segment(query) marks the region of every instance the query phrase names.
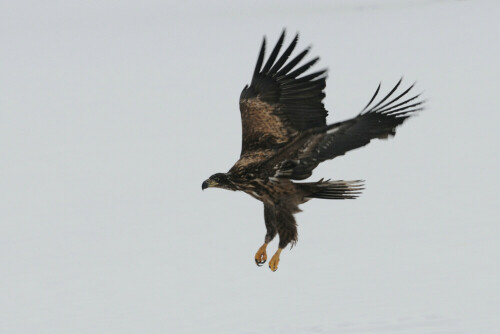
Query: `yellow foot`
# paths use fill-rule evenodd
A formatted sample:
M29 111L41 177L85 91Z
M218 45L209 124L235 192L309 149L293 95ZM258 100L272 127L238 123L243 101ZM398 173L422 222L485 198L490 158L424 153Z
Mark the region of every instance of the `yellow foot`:
M280 258L280 254L282 250L282 248L279 248L276 252L271 259L269 263L269 267L273 272L277 270Z
M267 243L264 243L259 249L255 255L255 261L258 266L261 266L266 262L267 258L266 250L267 246Z

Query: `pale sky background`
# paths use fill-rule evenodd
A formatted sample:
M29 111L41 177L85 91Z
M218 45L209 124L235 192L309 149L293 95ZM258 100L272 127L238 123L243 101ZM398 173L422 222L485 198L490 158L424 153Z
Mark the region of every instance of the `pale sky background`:
M0 302L0 333L305 333L498 333L500 326L500 227L499 201L500 47L500 2L492 0L460 1L415 0L267 1L90 1L5 1L0 4ZM262 204L245 194L218 190L200 191L201 182L215 172L226 172L239 157L241 134L238 98L242 87L249 82L264 33L273 44L283 27L301 34L300 49L313 44L311 56L321 56L318 68L330 68L325 100L330 123L355 116L367 102L380 80L386 90L403 75L407 85L417 80L416 91L424 92L428 109L402 126L392 141L378 141L318 167L311 179L366 179L366 191L355 201L310 201L297 216L300 240L295 248L283 251L278 272L256 267L253 258L265 235ZM271 256L277 246L276 241L268 249Z

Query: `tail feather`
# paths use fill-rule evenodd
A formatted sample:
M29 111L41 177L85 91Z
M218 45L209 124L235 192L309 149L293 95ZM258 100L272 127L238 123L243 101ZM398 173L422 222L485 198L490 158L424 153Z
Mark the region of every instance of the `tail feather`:
M309 183L296 183L299 187L303 189L306 198L335 199L354 199L358 197L361 193L363 189L363 180L345 181L341 180L333 181L328 180L326 181L320 180L319 182Z

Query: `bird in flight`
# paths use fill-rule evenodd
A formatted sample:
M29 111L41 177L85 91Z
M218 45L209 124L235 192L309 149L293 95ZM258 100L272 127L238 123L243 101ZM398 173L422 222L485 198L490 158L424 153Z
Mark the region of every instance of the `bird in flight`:
M266 41L264 37L250 85L245 86L239 100L242 128L242 146L240 158L227 173L215 173L202 183L202 189L214 187L235 191L243 191L263 203L266 232L264 242L255 255L255 263L260 266L267 261L266 247L278 233L279 237L279 248L268 263L272 272L277 270L281 252L289 244L294 245L298 240L297 225L293 215L301 210L298 206L313 198L326 199L355 199L363 188L362 180L342 181L320 180L316 182L293 182L307 179L321 162L343 155L349 151L366 145L374 138L384 139L395 135L395 129L416 112L423 109L419 95L409 95L413 85L406 89L399 89L402 79L382 98L377 98L380 90L380 84L364 109L352 119L327 125L326 120L327 112L323 103L327 75L326 70L306 73L320 58L315 58L299 65L309 52L309 47L289 60L298 42L298 33L287 48L279 56L285 37L285 29L265 62Z

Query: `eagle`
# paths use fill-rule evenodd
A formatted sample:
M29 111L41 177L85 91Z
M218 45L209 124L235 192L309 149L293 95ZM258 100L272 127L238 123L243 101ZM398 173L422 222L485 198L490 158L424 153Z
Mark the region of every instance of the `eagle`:
M327 70L309 71L318 61L318 57L302 63L311 48L305 49L289 60L297 44L299 37L298 33L279 56L285 37L284 29L265 63L266 38L264 36L250 85L245 86L241 93L239 101L242 127L242 146L239 160L225 173L215 173L202 183L202 190L212 187L235 191L243 191L263 203L266 231L264 242L253 258L259 267L267 261L266 248L278 233L279 237L278 249L269 262L271 271L277 270L282 250L291 243L292 248L298 239L297 225L293 214L300 212L299 206L313 198L326 199L356 199L363 189L363 181L321 180L314 182L295 182L307 179L321 162L343 155L349 151L366 145L373 139L384 139L395 135L396 128L417 112L423 110L423 101L419 99L420 95L409 94L414 84L405 89L399 89L402 79L383 97L378 99L381 83L367 104L355 118L331 124L325 123L328 113L323 104L325 93Z

